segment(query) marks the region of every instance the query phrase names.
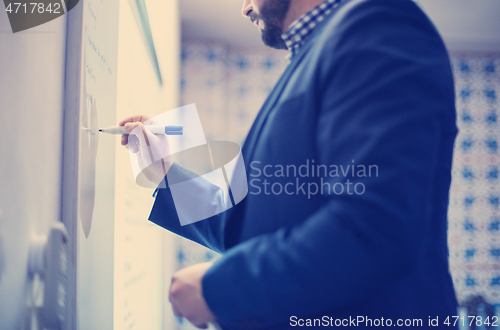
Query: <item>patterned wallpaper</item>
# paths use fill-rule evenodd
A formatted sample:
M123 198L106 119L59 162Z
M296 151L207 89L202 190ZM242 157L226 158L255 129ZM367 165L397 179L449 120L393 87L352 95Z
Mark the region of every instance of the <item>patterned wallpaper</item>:
M455 148L449 211L449 242L450 268L453 278L458 299L462 304L479 296L490 304L500 304L500 224L499 201L500 196L499 173L500 160L498 151L500 132L498 117L498 94L500 90L500 56L454 54L452 58L455 75L458 135Z
M498 94L500 90L500 54L491 55L451 54L455 79L459 134L456 141L450 198L449 219L449 242L450 268L459 301L468 315L494 313L500 302L500 189L498 176L500 164L499 149L500 128L498 121ZM285 52L248 52L236 51L214 44L184 44L182 55L181 104L196 103L208 140L229 140L241 143L259 109L286 66ZM182 268L192 264L218 258L217 254L189 241L179 238L177 244L177 267ZM185 321L178 319L177 329L194 329Z
M196 103L203 127L208 140L219 140L228 139L235 142L241 143L245 137L257 113L287 65L285 58L287 53L283 51L245 52L235 52L221 46L213 45L188 44L183 46L182 57L181 100L182 104Z

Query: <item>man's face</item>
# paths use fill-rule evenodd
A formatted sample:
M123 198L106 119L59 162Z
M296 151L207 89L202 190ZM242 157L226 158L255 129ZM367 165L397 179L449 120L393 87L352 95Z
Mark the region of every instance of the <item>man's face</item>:
M262 40L267 46L278 49L286 49L286 46L281 37L283 30L283 26L286 15L289 10L291 0L245 0L242 11L243 15L251 19L253 23L257 25L260 29L262 34Z

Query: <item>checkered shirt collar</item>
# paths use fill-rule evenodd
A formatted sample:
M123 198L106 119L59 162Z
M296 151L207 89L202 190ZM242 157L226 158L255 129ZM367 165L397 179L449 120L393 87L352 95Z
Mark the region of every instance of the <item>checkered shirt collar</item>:
M331 13L333 8L337 7L342 0L326 0L307 13L302 16L291 24L288 30L282 34L282 38L290 52L291 58L297 53L307 37L311 34L315 27Z

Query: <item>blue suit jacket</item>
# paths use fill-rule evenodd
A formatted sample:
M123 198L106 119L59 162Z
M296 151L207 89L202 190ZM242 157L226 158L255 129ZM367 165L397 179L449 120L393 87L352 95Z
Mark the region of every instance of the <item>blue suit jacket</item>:
M456 315L456 300L448 266L447 243L447 210L453 146L456 134L453 78L448 55L442 40L429 20L413 1L405 0L347 0L318 26L291 62L259 113L242 149L249 181L249 194L239 205L219 215L187 226L180 226L169 189L160 189L149 219L169 230L224 254L205 275L202 282L204 297L224 329L290 329L300 319L329 317L342 320L362 316L374 320L422 319L423 329L437 316L441 328L446 317ZM336 165L345 169L350 165L377 165L379 175L332 176L319 175L304 177L275 173L279 166L298 166L313 162L318 165ZM347 187L347 180L364 184L364 194L348 193L327 193L325 184ZM307 186L325 186L323 194L307 195ZM291 183L281 194L270 192L273 184L275 192ZM370 323L360 322L358 328L369 327ZM304 182L305 195L298 187ZM261 172L267 164L267 177ZM269 183L265 194L264 179Z

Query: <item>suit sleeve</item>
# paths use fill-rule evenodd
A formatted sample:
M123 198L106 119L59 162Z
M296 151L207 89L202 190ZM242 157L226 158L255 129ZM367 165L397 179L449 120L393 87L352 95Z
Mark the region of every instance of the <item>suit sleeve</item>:
M348 11L334 30L322 34L317 42L324 45L318 65L317 106L309 110L318 113L316 147L321 164L349 165L353 163L378 166L378 175L362 179L365 189L363 194L331 195L323 206L298 225L255 237L232 248L205 274L202 283L204 297L221 324L231 329L260 328L289 322L291 315L313 315L361 301L387 284L408 276L415 268L425 240L427 223L432 216L433 188L439 150L443 143L443 136L455 135L453 104L454 93L449 60L441 39L423 13L410 1L363 1ZM331 178L329 183L334 184L338 178Z
M151 212L149 218L150 221L172 232L202 245L217 252L222 253L224 250L224 232L225 214L223 210L226 209L224 196L221 189L207 180L192 172L175 162L170 169L164 181L156 191L156 198ZM215 214L212 217L199 221L181 226L180 216L184 219L196 216L199 214ZM189 187L182 189L177 188L177 203L175 203L172 190L170 185L178 183L189 183Z

